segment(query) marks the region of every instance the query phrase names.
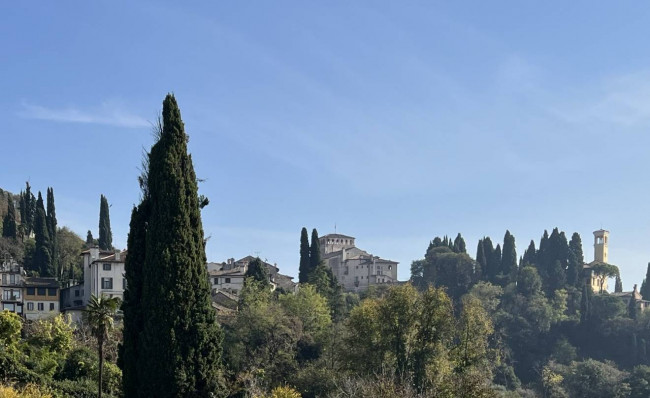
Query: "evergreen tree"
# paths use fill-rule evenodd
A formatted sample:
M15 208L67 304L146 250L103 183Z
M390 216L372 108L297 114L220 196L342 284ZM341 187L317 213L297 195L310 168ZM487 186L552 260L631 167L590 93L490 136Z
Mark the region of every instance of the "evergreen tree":
M502 252L500 244L497 244L496 248L492 251L492 255L488 259L488 280L493 283L497 283L497 275L502 271L501 267L502 259Z
M54 271L52 275L58 275L58 264L56 264L56 255L57 241L56 237L57 231L57 222L55 210L54 197L53 192L53 188L49 187L47 190L47 219L46 217L48 233L50 238L50 251L52 258L52 267Z
M94 239L91 231L89 229L87 232L86 244L88 247L92 247L94 244Z
M640 293L642 296L644 300L650 300L650 263L648 263L647 269L646 276L641 287Z
M622 283L621 279L619 275L617 275L615 281L615 293L622 293L623 290Z
M486 265L483 269L483 276L484 280L488 281L492 281L495 274L495 269L493 269L494 265L494 253L495 249L494 249L492 241L489 237L483 237L483 248L485 256L486 261Z
M528 247L525 251L523 257L521 261L521 267L528 266L526 265L531 266L535 265L536 261L536 251L535 244L533 240L532 239Z
M53 275L52 264L52 254L50 250L50 239L47 224L47 219L42 197L39 191L36 205L36 209L34 222L35 244L33 264L34 269L42 276L49 276Z
M300 252L299 275L299 283L307 283L311 269L310 260L310 250L308 232L304 226L301 231L300 246Z
M112 235L110 223L109 209L109 205L107 200L105 196L101 194L100 201L99 231L98 245L100 249L105 250L113 250L112 241Z
M248 265L247 270L245 274L245 278L252 278L262 286L270 288L269 274L267 269L260 258L258 257L251 261Z
M590 319L590 306L591 296L593 293L590 287L587 286L587 284L583 284L582 288L581 305L580 309L581 313L581 322L585 322Z
M129 247L129 257L134 249L142 264L129 263L126 286L137 285L137 279L132 279L138 268L142 268L142 291L139 303L137 296L127 295L125 308L139 308L142 312L142 330L138 334L137 323L130 318L129 325L125 325L123 372L134 372L133 368L126 365L126 353L136 347L137 359L135 366L136 373L123 376L128 381L137 383L137 394L130 389L126 396L171 397L207 397L219 392L222 332L216 321L211 303L199 202L196 177L191 158L187 152L187 138L175 98L170 93L163 102L162 130L148 157L144 203L149 204L130 232L146 231L144 248ZM134 335L140 338L134 343Z
M310 272L316 269L317 266L322 262L320 250L319 238L317 230L314 228L311 235L310 259Z
M507 283L515 282L517 279L517 257L515 243L515 239L513 235L507 230L504 237L503 253L502 254L501 267L504 278Z
M453 248L454 252L459 253L466 253L466 245L465 241L459 232L457 236L455 239L453 244Z
M125 276L127 283L124 293L124 300L121 307L124 315L123 342L119 349L118 364L122 370L123 375L122 380L123 391L125 397L137 397L139 393L138 362L141 348L139 344L139 335L144 329L143 310L140 306L142 299L143 277L143 266L145 261L146 251L147 221L149 217L150 199L146 194L140 204L132 210L129 235L127 240L128 254L125 260ZM92 233L88 231L87 243L93 244Z
M569 243L568 260L567 270L566 272L568 285L579 287L583 283L582 278L582 271L584 263L584 259L580 235L577 233L573 233L572 237Z
M545 230L541 239L540 242L539 248L535 256L536 260L534 264L535 265L542 280L545 281L548 279L548 269L549 267L548 252L549 236L547 230Z
M2 236L7 238L16 239L17 235L16 215L15 210L14 201L12 195L8 193L8 208L7 213L3 220L2 232Z
M486 255L484 250L483 239L480 239L478 243L477 249L476 260L475 273L474 271L476 281L483 280L484 274L487 267L487 260Z
M638 311L637 307L637 303L633 295L629 300L627 308L628 316L633 319L637 319Z
M34 226L34 220L36 209L36 201L35 197L31 191L31 187L29 183L30 182L26 182L26 188L24 192L21 192L20 203L21 225L21 229L24 237L28 238L31 234L33 230Z

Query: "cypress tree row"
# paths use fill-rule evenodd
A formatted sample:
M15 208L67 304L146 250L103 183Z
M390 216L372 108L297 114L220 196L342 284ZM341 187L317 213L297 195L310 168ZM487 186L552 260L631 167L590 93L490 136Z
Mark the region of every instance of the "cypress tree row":
M322 262L320 250L318 231L314 228L311 235L310 259L310 272L316 269L316 267Z
M101 194L100 201L99 231L98 245L100 249L105 250L112 250L112 234L110 224L109 207L108 202L105 196Z
M299 283L307 283L311 269L310 260L310 250L308 232L304 226L301 231L300 246L300 252L299 275Z
M7 213L3 220L2 236L7 238L16 239L17 235L16 216L14 202L13 197L8 193L8 208Z
M525 251L521 262L522 262L521 266L523 267L529 265L529 266L533 266L536 262L536 251L535 244L533 240L532 239L528 247Z
M47 224L46 214L41 194L39 191L36 203L36 208L34 222L35 244L33 265L35 270L39 272L41 276L51 276L52 253L50 251L50 239Z
M149 166L144 189L146 196L133 214L130 234L129 257L135 252L134 258L129 261L126 275L129 294L125 296L124 308L131 313L125 320L125 329L122 366L125 380L125 396L168 397L207 397L220 391L220 367L222 334L211 305L210 288L207 273L197 182L191 159L187 152L187 138L179 109L173 95L167 95L163 103L162 130L148 157ZM134 367L125 363L135 355L136 359ZM141 296L137 295L139 274L141 278ZM144 237L144 247L136 248L137 242ZM142 323L138 323L138 307L141 311Z

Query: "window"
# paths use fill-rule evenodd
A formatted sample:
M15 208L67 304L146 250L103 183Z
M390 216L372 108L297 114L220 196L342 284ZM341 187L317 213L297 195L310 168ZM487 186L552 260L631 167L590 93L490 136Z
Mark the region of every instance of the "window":
M34 309L34 303L32 302L28 302L27 305L27 310L29 311L33 311Z
M48 296L56 296L57 292L57 289L55 288L48 288Z
M7 284L7 274L3 274L2 277L2 284L5 285Z
M26 294L29 295L34 295L35 293L35 288L33 287L29 287L25 290L27 291Z
M11 303L4 303L3 306L3 310L7 310L13 312L15 312L15 304Z
M15 274L11 274L10 277L10 284L16 284L16 276Z
M55 304L54 303L50 303L49 305L49 309L50 311L54 311L55 307Z
M38 311L44 311L44 303L39 303L37 304L38 306Z
M122 278L122 289L125 290L126 290L126 279L124 278Z
M216 277L215 276L213 284L218 284L218 280L220 280Z
M45 296L46 294L46 288L39 288L41 287L37 288L37 294L41 296Z
M110 271L111 269L111 264L109 263L104 263L103 266L103 270L106 271Z
M225 283L231 283L231 278L225 278Z
M103 278L102 277L101 282L102 289L112 289L113 287L113 278Z
M75 297L79 297L80 296L80 292L79 290L75 290Z

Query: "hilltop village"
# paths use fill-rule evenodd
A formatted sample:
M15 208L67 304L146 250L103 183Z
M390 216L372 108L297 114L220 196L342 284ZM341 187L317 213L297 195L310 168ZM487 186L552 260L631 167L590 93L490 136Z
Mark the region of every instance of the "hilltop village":
M609 230L593 231L594 262L585 263L581 234L552 229L518 255L515 238L507 229L501 242L485 236L478 241L475 257L470 255L463 235L435 237L422 245L424 257L411 262L409 280L398 281L398 262L389 260L391 248L373 254L357 246L357 237L336 233L319 236L317 229L296 231L297 277L282 273L283 266L251 255L216 262L207 260L200 210L210 202L199 194L180 111L173 94L164 99L161 126L146 162L147 169L139 180L142 189L140 203L133 207L126 250L113 247L108 199L100 194L98 238L88 231L85 240L66 227L58 225L53 187L33 195L29 182L18 195L0 192L1 220L0 396L61 397L152 397L359 398L390 397L410 398L467 397L504 398L560 397L631 398L650 397L650 310L650 268L640 287L624 293L618 266L609 263Z

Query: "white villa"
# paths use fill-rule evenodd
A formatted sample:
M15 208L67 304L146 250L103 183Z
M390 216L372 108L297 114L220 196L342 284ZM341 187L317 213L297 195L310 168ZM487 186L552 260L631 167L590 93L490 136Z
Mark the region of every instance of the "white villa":
M321 254L323 260L332 270L345 291L362 291L373 285L389 284L397 282L397 262L380 258L356 247L354 237L338 234L328 234L319 238Z

